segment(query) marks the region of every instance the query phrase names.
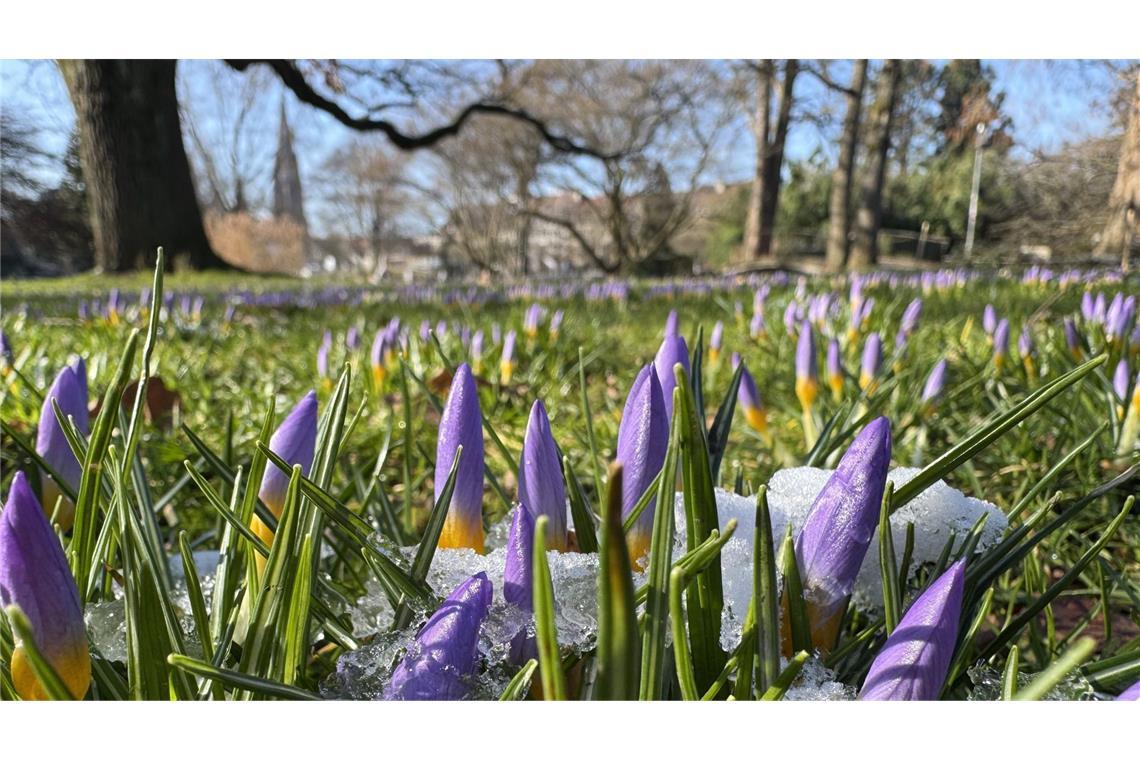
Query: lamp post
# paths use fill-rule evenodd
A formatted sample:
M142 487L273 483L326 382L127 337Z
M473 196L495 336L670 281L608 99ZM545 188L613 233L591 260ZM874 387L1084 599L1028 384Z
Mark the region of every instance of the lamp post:
M968 259L972 254L974 243L980 181L982 149L986 127L986 123L979 123L976 128L975 151L970 199L969 204L967 229L964 253Z

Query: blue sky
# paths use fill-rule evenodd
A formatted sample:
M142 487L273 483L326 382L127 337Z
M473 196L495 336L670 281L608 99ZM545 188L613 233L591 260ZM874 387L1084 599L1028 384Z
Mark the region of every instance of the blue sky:
M1107 100L1118 84L1108 68L1095 62L999 60L988 62L996 73L996 88L1006 94L1005 111L1012 117L1018 150L1050 152L1061 145L1112 131ZM42 147L52 152L62 152L73 125L73 116L65 88L53 64L45 61L8 60L0 63L0 107L38 127ZM297 113L302 171L308 174L351 133L321 114L304 113L306 107L293 103L290 111ZM719 177L726 181L742 180L750 172L754 154L751 135L741 122L736 128L719 163ZM796 124L789 134L788 156L793 160L804 158L819 150L831 154L831 140L826 131L809 124ZM797 96L806 99L827 98L824 87L809 76L801 76L797 83ZM845 79L844 64L836 64L835 77ZM50 179L55 168L45 166L45 179ZM201 61L187 65L202 66Z

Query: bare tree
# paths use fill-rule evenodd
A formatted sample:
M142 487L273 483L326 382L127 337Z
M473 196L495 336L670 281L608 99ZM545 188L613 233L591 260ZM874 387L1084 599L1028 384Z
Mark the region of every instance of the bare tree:
M58 62L75 109L83 171L86 183L97 268L114 273L153 266L158 246L166 246L169 261L179 261L193 269L225 266L207 242L183 143L175 85L175 61L66 60Z
M639 61L546 61L537 63L526 93L550 119L599 155L609 156L604 162L583 162L563 152L545 163L541 183L562 189L560 196L537 203L531 215L547 227L559 228L575 242L586 262L603 271L634 270L651 271L670 266L676 255L673 242L692 220L692 199L706 175L731 114L722 95L724 86L715 67L703 62Z
M1122 270L1128 271L1130 264L1130 253L1140 239L1140 65L1134 68L1135 88L1128 113L1127 124L1121 146L1117 174L1109 199L1109 216L1097 248L1098 252L1114 254L1120 252Z
M844 90L846 107L836 167L833 173L829 199L829 217L826 256L826 266L833 271L838 271L846 265L849 241L852 178L858 137L862 100L867 68L867 59L854 60L850 86Z
M525 125L505 123L500 120L482 117L472 120L463 133L453 140L442 143L434 150L436 172L429 187L419 186L420 193L431 201L443 218L444 248L450 256L466 260L483 271L524 275L531 271L530 237L536 201L535 184L543 154L541 140Z
M861 190L861 197L855 220L855 233L848 263L851 268L864 268L875 265L878 259L878 236L882 215L882 199L887 157L891 139L892 114L898 90L901 69L899 60L889 59L884 62L877 78L875 99L868 114L867 153Z
M773 232L778 205L785 145L794 101L794 84L799 71L799 60L787 58L782 65L782 76L777 76L777 64L772 60L763 60L748 65L754 73L757 83L757 101L752 123L756 146L756 161L745 220L744 249L749 257L760 258L771 254ZM771 102L774 92L778 100L775 123L771 123Z
M188 152L197 183L200 201L207 210L222 213L239 213L265 207L268 194L268 180L273 163L274 143L271 137L274 126L275 80L270 72L259 68L242 77L220 61L195 61L182 64L179 76L179 99Z
M358 135L333 152L321 168L321 184L329 226L342 231L346 238L341 263L372 277L376 276L386 248L399 236L402 217L409 202L405 176L407 156L369 135Z

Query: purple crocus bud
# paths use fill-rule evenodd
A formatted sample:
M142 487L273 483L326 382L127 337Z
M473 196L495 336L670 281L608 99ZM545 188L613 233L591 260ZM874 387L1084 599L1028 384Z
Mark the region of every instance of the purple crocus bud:
M387 369L385 361L385 356L387 345L387 330L384 327L376 332L370 351L370 361L374 383L378 389L382 387L386 376Z
M1083 319L1087 322L1091 322L1093 318L1094 305L1091 293L1086 290L1082 295L1080 308Z
M788 304L785 310L783 319L786 330L790 337L796 334L797 312L796 303L793 301Z
M1138 681L1115 698L1115 701L1140 701L1140 681Z
M538 325L542 312L542 308L537 304L533 304L525 311L523 324L524 332L529 338L534 338L537 333Z
M533 613L533 561L535 525L533 516L525 504L520 504L515 510L510 529L506 550L503 593L505 601L526 613ZM536 645L534 637L524 628L512 639L508 659L517 666L536 656Z
M427 343L430 339L431 326L429 321L425 319L421 323L419 333L420 338L422 342Z
M795 543L796 557L803 580L804 594L814 645L826 652L835 643L847 601L853 589L857 575L877 526L891 455L891 427L887 417L879 417L867 425L853 441L815 501Z
M937 699L944 685L954 653L960 618L965 581L965 560L959 560L952 565L915 600L885 643L872 664L859 695L860 700L928 701Z
M922 404L928 408L932 408L940 397L944 389L945 385L947 370L947 361L944 357L935 365L927 379L924 388L921 398Z
M983 313L983 328L986 334L992 336L996 330L997 320L996 312L992 304L986 304Z
M1130 372L1127 360L1122 358L1118 363L1115 369L1113 381L1113 389L1122 405L1127 398L1130 379Z
M1066 343L1069 350L1073 357L1079 360L1082 355L1081 341L1074 321L1070 318L1064 318L1064 330Z
M316 357L316 365L319 378L323 380L329 380L328 356L330 347L327 343L322 342L318 349Z
M551 340L557 339L561 325L564 319L564 311L561 309L557 309L552 315L549 325L549 333Z
M1104 293L1098 293L1094 300L1092 317L1092 321L1099 324L1103 324L1105 320L1107 311Z
M654 365L646 365L639 373L632 386L626 401L618 431L616 460L623 465L622 490L622 515L627 517L663 466L667 445L669 421L661 386ZM649 552L655 507L655 498L649 503L627 535L627 539L631 560L637 562Z
M862 356L860 376L860 388L871 394L874 389L874 381L882 364L882 347L881 338L878 332L873 332L867 338Z
M1031 356L1034 352L1034 343L1028 325L1025 325L1019 335L1018 344L1018 350L1020 355L1024 357Z
M722 321L717 321L714 326L710 336L710 342L709 353L710 361L714 363L718 361L723 342L723 334L724 326Z
M290 465L301 465L303 475L308 474L313 462L317 430L317 417L318 405L315 391L310 390L290 412L271 437L268 448ZM282 471L271 463L266 466L259 490L259 497L276 518L280 519L291 473ZM272 544L273 534L265 524L254 515L251 528L267 544Z
M7 336L1 329L0 331L0 361L5 367L13 361L14 356L12 348Z
M519 464L518 481L519 501L530 513L535 521L543 514L549 518L547 544L550 548L563 552L568 549L568 537L566 519L566 495L557 447L553 438L546 409L540 400L536 400L532 406L523 444L523 453Z
M384 693L385 700L461 700L470 693L470 681L478 665L479 630L488 613L493 597L493 585L483 571L472 576L453 591L420 630L404 658L395 669Z
M753 339L758 339L762 337L766 334L766 324L762 310L758 311L754 313L750 323L750 334Z
M472 367L476 375L481 374L482 368L484 337L484 332L480 329L472 335L469 351Z
M841 353L838 340L833 338L829 341L827 355L826 367L828 378L828 382L832 390L833 397L838 400L841 394L844 383L844 372L841 359Z
M679 319L677 311L674 309L668 313L664 330L664 336L677 335L679 331Z
M766 285L764 287L757 289L754 294L753 305L753 310L754 314L760 313L764 312L765 302L769 291Z
M82 700L90 683L91 664L78 589L57 536L22 472L17 472L13 478L4 510L0 515L0 602L4 606L17 605L28 619L36 646L59 675L73 696ZM48 699L26 658L23 646L17 645L12 655L11 676L17 693L25 700Z
M909 303L904 312L900 324L900 331L904 334L908 335L916 329L918 321L921 316L923 306L923 302L921 298L915 298Z
M456 370L439 427L434 484L436 502L440 498L458 448L463 446L450 505L438 543L439 548L470 548L481 554L484 550L482 511L484 479L484 452L482 422L477 389L473 374L468 364L462 363Z
M746 365L741 371L741 378L737 396L737 400L744 414L747 423L767 440L768 436L768 424L767 415L754 379ZM735 352L732 356L732 364L734 371L741 363L741 356Z
M350 351L354 351L358 348L360 343L359 330L354 326L350 326L347 331L345 340L346 346Z
M512 329L507 332L504 338L500 362L500 381L502 385L507 385L510 383L515 365L513 356L516 340L516 332Z
M795 370L796 376L795 391L803 409L810 410L818 393L818 379L817 362L813 331L809 323L805 321L800 326L795 361Z
M678 334L671 334L664 338L655 358L654 365L664 400L667 418L671 420L673 412L673 391L676 386L676 378L674 372L675 364L681 364L687 378L691 373L688 348L685 339Z
M1003 368L1008 351L1009 331L1010 329L1008 320L1003 318L998 323L993 334L993 357L995 366L999 371Z
M65 416L73 419L78 430L85 435L89 432L89 415L85 364L80 360L76 365L64 367L59 373L45 396L37 429L36 451L58 474L73 491L77 491L82 477L82 465L75 456L54 411L52 403L53 398ZM41 475L41 493L43 506L50 516L62 494L62 490L46 472ZM74 517L74 504L64 496L60 501L56 518L60 528L65 531L71 528Z

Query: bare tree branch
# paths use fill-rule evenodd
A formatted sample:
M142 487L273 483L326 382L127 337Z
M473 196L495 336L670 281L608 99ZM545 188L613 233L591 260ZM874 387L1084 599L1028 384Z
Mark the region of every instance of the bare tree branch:
M565 136L554 133L544 121L524 109L492 101L480 101L467 104L450 123L417 135L405 133L390 121L368 117L354 117L342 109L339 105L318 93L306 80L293 61L268 59L252 60L227 59L227 64L241 72L256 64L268 66L301 101L327 113L345 126L360 131L380 131L398 148L410 151L429 147L458 133L471 117L481 114L505 117L526 123L536 130L551 147L560 152L596 158L605 161L618 159L619 154L601 152Z

